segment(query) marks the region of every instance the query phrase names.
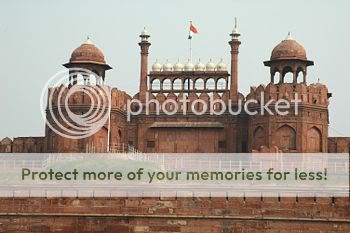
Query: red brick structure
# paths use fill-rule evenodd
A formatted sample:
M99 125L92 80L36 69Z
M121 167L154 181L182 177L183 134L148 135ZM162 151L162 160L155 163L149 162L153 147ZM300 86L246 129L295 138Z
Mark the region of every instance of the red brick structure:
M273 49L270 60L263 63L270 68L270 83L252 88L247 96L242 95L238 88L238 68L239 34L236 27L229 42L231 49L231 74L224 63L215 64L211 61L205 65L199 62L195 66L190 61L186 64L153 64L152 70L148 71L149 36L146 31L142 31L140 44L141 55L139 92L134 97L114 87L111 91L111 104L110 123L101 128L97 133L87 138L75 140L62 137L46 126L45 137L4 139L0 143L0 152L115 152L119 145L130 145L143 152L304 152L349 152L350 138L328 138L328 99L331 95L324 84L307 84L307 67L314 64L307 58L305 49L289 36ZM350 198L300 197L261 197L257 198L235 197L211 198L209 194L207 198L165 198L161 196L154 198L80 198L0 198L0 232L151 232L218 232L222 233L245 232L350 232ZM57 112L61 107L58 103L58 91L66 92L75 85L90 85L93 81L96 89L103 85L107 70L112 68L106 63L103 53L88 40L72 53L69 63L63 65L69 69L83 68L94 72L98 77L73 77L69 85L50 88L49 93L53 93L52 105ZM222 115L212 115L207 111L202 116L194 115L189 103L200 100L208 104L213 100L222 100L225 104L232 100L234 110L240 101L256 100L258 102L250 104L248 110L253 111L259 108L258 104L263 96L266 101L273 99L273 104L282 99L291 102L297 93L301 100L296 116L292 105L288 115L262 115L250 116L244 111L235 117L219 104L213 104L216 111L224 110ZM125 107L128 100L136 99L145 105L147 98L161 102L168 100L178 102L183 98L189 102L172 115L157 114L157 105L151 105L149 115L144 111L128 121ZM86 113L91 105L91 100L79 92L68 100L69 106L73 111ZM194 110L203 110L203 105L199 101ZM51 115L47 113L47 121L55 125ZM174 110L172 104L163 106L170 111ZM287 79L289 73L293 74L291 80ZM187 115L182 115L184 107L187 111Z
M117 233L140 232L157 233L162 232L213 233L260 232L340 232L346 233L350 231L350 203L348 198L289 198L285 197L247 198L240 197L222 198L212 198L208 197L196 198L138 198L119 198L15 198L0 198L0 232L24 232L29 233L48 232L90 232Z
M332 153L349 153L350 151L350 137L329 137L328 140L328 151Z
M237 28L234 29L229 42L231 49L231 75L227 70L227 66L221 61L218 65L211 62L205 65L199 62L194 66L190 61L184 65L180 63L173 65L169 63L162 65L157 62L152 66L152 70L148 72L148 56L150 45L148 33L144 30L140 36L141 63L140 68L140 88L138 93L132 97L126 93L115 88L111 90L111 104L110 123L90 137L77 140L68 139L57 134L47 127L44 138L16 138L12 143L10 139L2 140L0 148L2 152L103 152L112 151L120 145L130 145L143 152L245 152L256 151L262 148L274 148L286 152L327 152L348 151L347 141L342 140L340 149L333 144L337 139L328 139L328 99L331 95L325 85L319 83L307 84L307 67L314 64L313 61L308 60L305 49L296 41L289 36L273 49L270 60L263 63L270 68L270 82L266 85L261 84L257 87L251 87L250 93L245 97L238 90L238 55L240 43ZM55 112L62 107L57 105L60 91L65 93L75 85L103 86L107 70L112 68L106 63L103 53L88 39L72 53L69 63L64 64L72 73L75 68L84 68L98 75L94 78L77 75L69 79L69 85L50 88L48 93L54 93L51 102ZM217 100L223 101L228 106L230 102L234 110L238 102L257 101L248 105L250 112L259 109L261 101L272 101L272 106L280 100L292 101L296 94L301 101L296 115L292 104L288 115L269 114L250 116L244 110L238 115L228 114L228 108L223 109L220 103L212 104L215 111L224 111L221 115L210 114L208 109L200 116L193 114L192 103L196 102L195 111L203 111L203 102L209 106ZM163 108L169 111L174 111L174 105L168 103L164 106L160 106L160 113L157 115L157 104L151 104L147 115L145 109L139 114L127 121L126 110L127 100L136 99L145 104L146 100L157 101L162 105L165 101L173 101L180 106L173 115L163 114ZM76 112L86 113L91 106L91 100L83 93L77 93L68 100L69 108ZM55 125L49 113L46 121ZM187 100L187 104L180 104L181 100ZM182 114L185 107L186 115Z

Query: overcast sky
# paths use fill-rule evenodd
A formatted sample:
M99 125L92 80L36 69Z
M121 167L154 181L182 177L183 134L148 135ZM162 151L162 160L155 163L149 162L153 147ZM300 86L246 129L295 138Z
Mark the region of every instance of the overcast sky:
M308 83L317 82L318 77L334 95L330 101L330 136L350 136L350 110L349 106L350 86L349 68L350 36L350 2L346 0L270 1L212 1L200 0L196 1L182 0L170 1L158 0L138 1L134 0L122 1L88 1L84 0L68 1L26 1L10 0L0 2L0 139L6 136L12 137L21 136L44 136L44 121L41 116L39 100L42 89L48 79L63 68L61 64L67 62L72 51L84 41L87 35L104 53L107 61L114 69L107 72L106 80L108 84L134 95L137 91L139 83L139 33L145 25L151 36L150 65L157 59L163 64L167 59L174 64L179 57L184 63L188 57L188 21L192 20L200 32L193 39L193 57L195 61L200 58L205 63L211 58L217 63L222 57L227 64L230 58L229 35L234 25L234 17L237 16L242 43L239 58L239 91L247 95L250 86L269 83L269 69L261 63L270 57L271 50L291 31L293 37L306 48L308 58L315 61L315 65L308 70Z

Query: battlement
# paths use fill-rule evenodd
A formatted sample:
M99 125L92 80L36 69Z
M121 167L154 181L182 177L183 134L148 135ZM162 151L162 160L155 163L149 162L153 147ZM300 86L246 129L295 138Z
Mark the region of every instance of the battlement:
M254 99L260 102L261 98L261 93L263 93L265 101L269 101L271 99L277 101L281 99L284 99L288 101L295 99L295 94L297 94L298 99L300 99L303 104L310 104L322 106L327 107L329 103L328 98L332 95L328 91L327 87L320 83L313 84L307 85L304 83L286 83L276 84L270 83L266 86L264 85L260 85L257 87L251 87L250 92L246 98L247 100Z
M76 87L76 89L69 88L66 86L62 85L58 87L49 88L48 93L48 104L50 100L50 104L54 107L56 107L59 105L65 105L67 102L69 106L74 106L85 107L90 108L93 103L96 106L100 106L104 105L108 107L110 96L112 100L111 103L113 108L117 108L122 110L126 108L125 107L127 100L131 98L127 93L116 88L112 88L108 86L97 86L83 85Z

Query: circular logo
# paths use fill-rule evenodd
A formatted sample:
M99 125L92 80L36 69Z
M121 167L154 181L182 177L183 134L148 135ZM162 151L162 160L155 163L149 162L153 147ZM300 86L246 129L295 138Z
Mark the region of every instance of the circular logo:
M101 79L97 74L89 70L81 68L71 68L69 71L63 70L57 73L50 78L42 90L40 104L41 112L47 126L57 134L63 137L71 139L79 139L86 138L98 132L106 123L109 118L111 107L111 88L98 84Z

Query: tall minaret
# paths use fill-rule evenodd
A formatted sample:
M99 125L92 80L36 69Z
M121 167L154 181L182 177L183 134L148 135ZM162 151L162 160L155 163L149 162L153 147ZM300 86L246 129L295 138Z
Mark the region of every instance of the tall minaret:
M144 103L146 99L147 85L148 65L148 56L149 52L148 51L151 44L148 40L149 36L150 37L144 27L144 30L140 33L141 42L138 43L141 49L141 53L140 76L139 98L139 99L142 103Z
M230 35L231 37L231 41L230 39L229 43L231 47L231 75L230 94L230 99L233 101L237 101L238 99L238 59L239 47L241 43L239 40L240 35L237 28L237 18L235 18L235 25L234 29Z

